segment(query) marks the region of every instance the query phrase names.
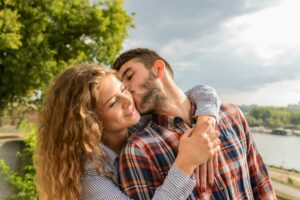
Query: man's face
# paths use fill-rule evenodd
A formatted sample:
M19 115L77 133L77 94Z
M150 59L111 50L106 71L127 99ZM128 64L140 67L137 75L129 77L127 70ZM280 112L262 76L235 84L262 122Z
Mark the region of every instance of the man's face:
M157 78L153 75L152 70L146 68L143 63L136 59L131 59L121 66L120 71L119 69L119 74L124 84L132 94L137 110L141 113L145 113L153 111L161 104L162 104L165 98L160 88L157 83Z

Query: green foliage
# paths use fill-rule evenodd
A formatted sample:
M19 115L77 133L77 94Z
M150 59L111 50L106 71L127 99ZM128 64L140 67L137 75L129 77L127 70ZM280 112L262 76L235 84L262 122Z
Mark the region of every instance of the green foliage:
M258 118L258 119L249 114L245 114L245 116L249 125L252 126L263 126L263 122L262 120Z
M67 66L74 63L83 62L94 62L106 65L111 63L121 49L123 40L127 37L127 31L128 27L133 26L132 21L133 15L128 15L123 8L122 0L100 0L96 1L84 0L3 0L0 3L0 111L9 103L20 101L32 91L36 89L42 90L48 83L51 78Z
M293 185L293 179L289 177L288 178L287 180L288 184Z
M299 123L300 125L300 111L292 111L287 108L265 107L261 107L255 106L257 107L252 108L250 112L246 115L247 120L250 126L263 126L271 128L277 128L281 127L285 128L298 129L300 128Z
M16 193L11 199L18 200L33 200L37 199L36 188L34 182L35 171L33 165L32 154L33 156L33 151L36 145L36 125L32 123L21 123L20 128L20 132L26 133L27 137L25 139L25 147L21 151L17 153L18 161L18 168L14 171L10 170L8 165L2 160L0 160L0 173L4 175L5 178Z

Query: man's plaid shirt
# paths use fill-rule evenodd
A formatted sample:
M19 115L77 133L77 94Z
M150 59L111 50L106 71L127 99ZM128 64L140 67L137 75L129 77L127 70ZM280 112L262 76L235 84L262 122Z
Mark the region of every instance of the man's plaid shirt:
M218 123L217 128L221 135L221 150L218 154L219 170L218 174L215 178L213 189L202 193L199 187L195 187L188 199L228 199L232 200L249 199L276 199L266 167L255 145L244 116L236 106L228 104L222 104L219 115L220 119ZM121 154L120 161L120 176L122 184L122 188L127 195L134 199L151 199L155 191L163 182L176 157L180 137L185 131L188 125L180 118L153 114L151 122L141 131L137 132L131 136Z

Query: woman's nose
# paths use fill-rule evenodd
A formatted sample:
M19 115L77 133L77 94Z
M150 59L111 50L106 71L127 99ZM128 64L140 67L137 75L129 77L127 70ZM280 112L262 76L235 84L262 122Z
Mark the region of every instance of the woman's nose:
M123 108L126 108L131 105L133 100L131 95L129 91L127 91L123 93Z

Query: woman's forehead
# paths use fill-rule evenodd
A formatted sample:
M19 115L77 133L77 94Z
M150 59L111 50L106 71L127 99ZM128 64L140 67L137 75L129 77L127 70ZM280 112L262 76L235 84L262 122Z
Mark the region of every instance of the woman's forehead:
M99 93L101 101L102 102L104 103L111 98L119 91L121 90L122 82L117 78L113 75L110 75L101 80L101 84L100 82Z

